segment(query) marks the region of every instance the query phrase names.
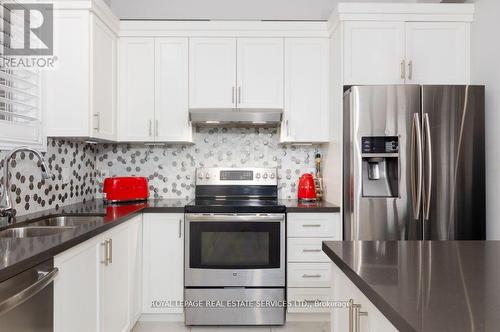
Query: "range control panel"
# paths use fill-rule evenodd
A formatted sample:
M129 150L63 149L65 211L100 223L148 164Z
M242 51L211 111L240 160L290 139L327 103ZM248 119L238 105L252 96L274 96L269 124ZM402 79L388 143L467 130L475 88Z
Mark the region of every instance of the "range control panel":
M276 186L278 182L277 169L275 168L198 168L196 171L196 185L272 185Z
M362 137L361 141L361 145L362 153L398 153L399 149L399 136L371 136L369 137Z

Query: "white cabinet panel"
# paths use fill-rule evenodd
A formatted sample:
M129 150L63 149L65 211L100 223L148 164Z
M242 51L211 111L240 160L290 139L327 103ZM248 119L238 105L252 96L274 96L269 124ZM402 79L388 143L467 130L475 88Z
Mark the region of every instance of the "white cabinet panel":
M175 305L175 303L179 304L183 299L184 257L184 214L144 214L143 230L144 234L143 239L143 313L183 313L183 307L168 306L170 304Z
M405 22L400 22L351 21L344 24L344 84L348 85L361 84L403 84L405 80L402 71L401 64L405 57L404 41L405 35Z
M331 263L288 263L288 272L287 283L289 287L326 288L331 287Z
M334 238L289 238L287 242L287 257L288 262L331 262L330 258L322 251L322 241L330 241Z
M54 332L64 332L69 331L80 332L97 331L99 328L99 321L100 315L99 311L100 255L100 243L98 239L92 239L54 257L54 266L59 269L59 273L54 282Z
M179 141L191 141L191 127L189 123L188 103L189 99L188 93L189 89L188 76L188 68L189 64L188 47L189 47L188 38L155 38L155 140L168 142Z
M287 223L288 237L304 237L315 238L334 237L335 239L342 240L340 217L338 213L287 213Z
M282 142L329 142L329 61L329 41L325 38L286 38L285 43L285 96L284 123L282 129Z
M104 239L109 241L110 249L108 253L109 257L109 263L103 267L101 297L102 314L101 319L101 325L102 331L126 331L129 325L129 299L128 295L129 283L129 271L128 244L129 240L128 225L121 225L105 234Z
M128 256L129 260L129 327L131 329L140 316L142 309L142 235L142 215L139 215L129 222L129 252Z
M153 125L154 119L155 95L155 46L153 38L131 38L120 38L119 73L119 103L118 107L119 117L119 129L118 133L120 141L154 141Z
M468 24L461 22L414 22L406 24L406 56L408 67L407 83L420 84L469 84L469 37Z
M91 57L92 65L92 105L93 127L93 137L110 140L116 140L116 70L117 42L115 34L97 17L91 15L92 27L92 50L93 56Z
M236 91L236 39L232 38L191 38L189 44L189 108L224 108L229 109L236 107L236 100L235 95Z
M239 38L237 41L237 81L238 95L237 108L283 109L283 38Z

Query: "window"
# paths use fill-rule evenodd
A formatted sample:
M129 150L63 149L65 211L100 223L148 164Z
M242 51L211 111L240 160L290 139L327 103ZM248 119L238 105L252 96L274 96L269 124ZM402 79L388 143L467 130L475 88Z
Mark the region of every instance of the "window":
M40 149L45 149L45 142L42 119L41 98L41 69L24 68L18 69L8 65L8 60L14 59L6 54L13 44L23 40L23 31L18 28L24 26L15 20L22 20L22 12L13 11L6 15L8 10L3 1L0 1L0 149L9 149L15 146L26 145ZM28 59L32 57L14 57L20 60L24 58Z

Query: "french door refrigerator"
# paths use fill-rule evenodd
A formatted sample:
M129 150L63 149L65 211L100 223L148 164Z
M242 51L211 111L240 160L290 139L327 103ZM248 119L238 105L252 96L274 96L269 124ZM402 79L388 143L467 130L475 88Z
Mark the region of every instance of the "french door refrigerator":
M352 86L344 93L343 136L343 170L344 240L485 240L485 159L484 86L441 86L395 85L391 86Z

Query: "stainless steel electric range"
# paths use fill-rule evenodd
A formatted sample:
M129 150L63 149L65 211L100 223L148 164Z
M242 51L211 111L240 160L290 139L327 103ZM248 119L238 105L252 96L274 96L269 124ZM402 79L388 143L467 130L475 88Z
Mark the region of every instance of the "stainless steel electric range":
M285 206L279 204L277 172L275 168L199 168L196 172L195 200L186 206L185 233L185 325L283 325L285 321L285 258Z

